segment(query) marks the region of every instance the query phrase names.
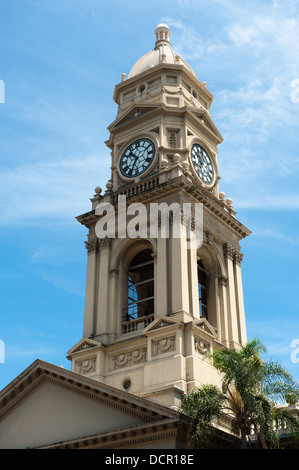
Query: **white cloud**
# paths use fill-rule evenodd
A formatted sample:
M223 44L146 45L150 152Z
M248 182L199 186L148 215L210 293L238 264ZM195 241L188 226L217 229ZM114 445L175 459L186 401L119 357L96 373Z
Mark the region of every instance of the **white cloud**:
M0 193L1 225L9 225L23 223L28 224L52 219L66 222L73 221L74 217L82 212L88 212L91 208L89 198L93 196L93 189L103 181L107 181L110 176L109 164L104 166L100 156L91 156L81 159L67 159L59 161L24 165L14 169L3 169L0 175L2 183Z
M68 274L64 275L59 272L57 273L50 273L49 269L44 270L42 269L38 269L37 272L40 277L45 281L59 289L71 294L82 297L84 297L85 293L85 288L84 284L81 279L76 281L73 276L71 279Z

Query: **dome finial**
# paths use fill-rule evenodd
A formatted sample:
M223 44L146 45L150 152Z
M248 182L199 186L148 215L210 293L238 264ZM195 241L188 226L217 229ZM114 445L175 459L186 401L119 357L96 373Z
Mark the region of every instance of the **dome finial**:
M156 37L156 41L155 46L159 46L160 44L165 43L170 44L169 38L170 36L170 28L165 24L159 24L156 28L154 34L155 32Z

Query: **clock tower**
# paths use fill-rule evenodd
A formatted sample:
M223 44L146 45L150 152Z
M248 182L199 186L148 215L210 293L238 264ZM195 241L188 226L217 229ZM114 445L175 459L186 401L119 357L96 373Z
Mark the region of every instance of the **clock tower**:
M170 407L178 408L182 394L202 383L219 383L219 376L206 358L205 353L213 349L239 347L247 342L241 272L240 241L251 232L237 220L232 200L219 191L218 146L223 139L210 114L213 97L205 82L201 83L188 64L174 52L170 44L170 30L167 25L161 24L155 29L155 47L135 63L128 76L123 74L120 83L116 85L113 97L118 106L117 117L108 128L110 137L106 143L111 153L111 179L107 182L105 193L98 186L93 197L91 210L76 219L89 230L86 245L88 256L83 338L68 352L73 371L104 383ZM188 235L184 229L184 211L185 206L191 207L190 220L194 227L194 207L200 207L202 236L196 246L185 244ZM152 229L152 208L157 209L156 228Z

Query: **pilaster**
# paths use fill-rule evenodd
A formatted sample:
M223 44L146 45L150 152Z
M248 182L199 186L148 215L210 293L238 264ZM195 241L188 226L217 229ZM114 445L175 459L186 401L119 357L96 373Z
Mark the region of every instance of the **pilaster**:
M236 299L235 285L234 272L234 248L228 244L224 244L224 254L226 263L228 280L227 290L228 296L228 312L229 310L228 321L229 342L232 348L239 344L239 340L238 321Z
M240 341L241 345L245 345L247 341L246 325L245 318L244 299L243 294L243 290L241 270L241 262L244 256L240 252L236 252L235 255L234 273L235 277L236 300L238 312L239 321L240 335Z
M84 316L83 337L89 337L90 335L94 335L95 329L95 312L96 308L97 288L97 273L98 241L96 237L95 237L85 242L85 244L88 251L87 267L86 284L85 305Z
M97 309L96 324L95 336L104 344L109 341L109 328L108 303L109 281L109 268L110 254L111 240L106 238L98 241L99 247L99 273L97 289L98 295Z

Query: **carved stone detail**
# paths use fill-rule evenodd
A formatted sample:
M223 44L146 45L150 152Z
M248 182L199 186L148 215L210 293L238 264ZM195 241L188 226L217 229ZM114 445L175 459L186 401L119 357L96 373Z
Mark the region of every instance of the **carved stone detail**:
M157 355L166 352L175 350L175 334L174 336L152 341L152 353L153 355Z
M209 245L211 245L213 241L214 237L213 236L210 232L207 231L204 237L204 241Z
M241 265L242 259L243 261L243 256L245 256L241 253L236 251L235 256L235 260L237 264Z
M91 358L85 359L79 362L78 363L77 361L78 371L80 374L84 374L92 372L95 370L96 358L97 357L93 357Z
M93 251L97 251L98 249L98 239L96 238L92 238L85 242L85 246L88 252L89 253Z
M243 258L243 254L232 246L227 243L223 246L225 257L239 264L241 264Z
M79 347L73 352L78 352L83 350L90 349L96 346L94 345L93 345L87 342L85 342L81 344L80 347Z
M206 343L200 339L196 338L194 338L194 343L195 351L197 351L201 354L205 354L209 351L210 347L211 346L207 343Z
M220 286L227 287L227 277L222 275L219 275L218 278L218 285Z
M147 178L150 177L154 176L158 174L160 169L159 164L159 155L157 159L157 160L154 166L150 172L150 173L146 175Z
M226 243L223 247L224 253L225 258L232 260L234 259L234 254L235 250L230 244Z
M133 351L128 352L119 354L118 356L115 356L111 359L113 359L113 367L115 368L119 368L136 364L137 363L145 361L146 357L146 348L140 348L142 349L137 349Z
M98 240L98 244L100 248L111 247L112 240L106 237L105 238L99 239Z

